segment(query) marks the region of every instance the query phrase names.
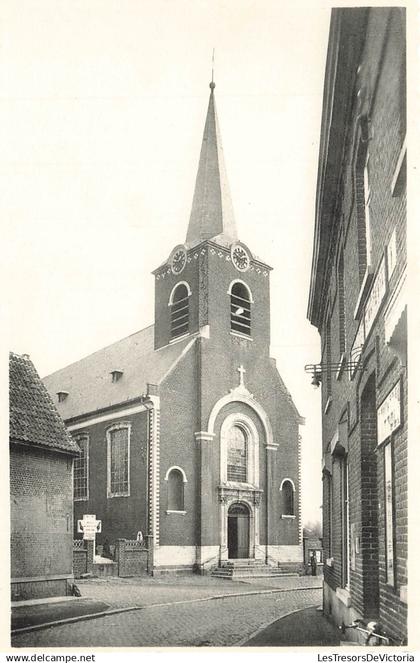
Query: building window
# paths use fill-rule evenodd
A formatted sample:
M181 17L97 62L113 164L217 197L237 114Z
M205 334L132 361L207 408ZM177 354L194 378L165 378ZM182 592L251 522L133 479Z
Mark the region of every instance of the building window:
M356 159L355 178L355 192L356 202L357 224L358 251L359 261L359 279L361 285L371 264L371 245L370 222L370 210L369 210L371 195L369 180L369 170L368 166L369 156L367 147L369 138L369 126L367 117L363 117L360 123L360 133L358 150Z
M190 293L189 289L185 283L180 283L175 288L171 294L170 300L171 312L171 339L188 333L189 329L189 299Z
M281 505L282 515L294 515L294 486L291 480L286 479L282 481L281 488Z
M234 282L230 289L231 317L231 331L243 334L249 336L251 335L251 304L252 300L250 291L244 283L240 282Z
M88 500L88 478L89 456L89 439L87 435L81 435L74 438L81 451L81 454L75 458L74 465L74 500Z
M384 469L385 491L385 536L386 558L386 581L388 585L395 586L395 558L394 535L394 499L393 476L392 449L391 442L384 447Z
M349 589L350 573L350 550L349 527L349 506L348 483L348 462L347 457L340 459L341 483L341 495L342 533L342 587Z
M184 476L181 470L177 468L172 468L167 475L168 489L168 511L184 511Z
M129 496L130 492L129 479L129 462L130 440L130 426L126 424L114 426L107 431L108 461L108 497Z
M328 474L328 511L327 515L328 521L329 535L328 539L329 557L332 557L333 541L333 499L332 480L332 476Z
M229 430L227 436L227 480L237 482L247 482L247 460L248 450L247 438L244 429L237 425L233 425Z
M346 347L346 333L345 310L345 298L344 275L344 264L343 251L341 251L338 267L338 304L339 326L339 352L340 358L345 353Z

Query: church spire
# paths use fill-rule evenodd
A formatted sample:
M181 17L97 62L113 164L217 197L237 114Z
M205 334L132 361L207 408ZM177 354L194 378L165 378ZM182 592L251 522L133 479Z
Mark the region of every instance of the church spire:
M216 111L214 95L215 84L212 79L210 86L211 91L203 137L193 200L186 241L187 246L191 247L206 239L216 238L227 245L237 239L237 235L230 193L224 164L223 153Z

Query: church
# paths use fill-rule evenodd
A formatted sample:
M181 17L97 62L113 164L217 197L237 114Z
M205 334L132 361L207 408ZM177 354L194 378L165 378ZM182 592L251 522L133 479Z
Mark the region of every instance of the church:
M294 571L302 564L300 450L299 424L304 424L270 354L270 267L259 258L238 238L226 174L215 104L215 86L212 82L191 212L185 242L175 246L168 257L155 269L155 323L43 379L64 421L82 452L74 467L74 522L85 514L95 514L103 523L97 542L114 544L118 538L135 539L139 532L153 542L153 572L197 569L204 573L231 560L255 560L260 564Z

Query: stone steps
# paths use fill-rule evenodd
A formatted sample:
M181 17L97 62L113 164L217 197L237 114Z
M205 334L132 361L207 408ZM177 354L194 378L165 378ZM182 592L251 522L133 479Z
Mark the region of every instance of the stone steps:
M264 560L246 559L222 561L220 566L213 570L211 575L214 577L229 579L265 577L293 576L297 577L299 575L281 567L276 567L266 564Z

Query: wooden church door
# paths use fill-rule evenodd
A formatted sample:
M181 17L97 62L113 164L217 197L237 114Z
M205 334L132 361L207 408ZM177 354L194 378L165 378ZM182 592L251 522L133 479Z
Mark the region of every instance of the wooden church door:
M228 555L230 559L249 558L249 512L246 506L243 504L236 503L229 508L228 515Z

